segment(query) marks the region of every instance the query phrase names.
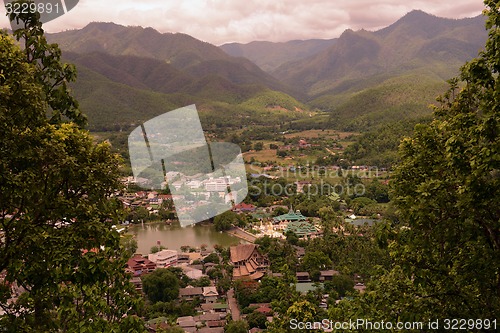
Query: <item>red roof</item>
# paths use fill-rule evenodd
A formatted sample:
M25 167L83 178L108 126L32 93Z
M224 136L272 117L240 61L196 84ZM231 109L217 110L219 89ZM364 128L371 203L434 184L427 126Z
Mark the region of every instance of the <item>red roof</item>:
M253 211L257 208L255 206L251 204L241 203L234 206L234 210L247 211Z

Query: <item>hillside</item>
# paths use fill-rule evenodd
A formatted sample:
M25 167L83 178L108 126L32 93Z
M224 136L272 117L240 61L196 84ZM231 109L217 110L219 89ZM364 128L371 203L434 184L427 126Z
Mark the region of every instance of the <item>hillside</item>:
M337 39L321 40L323 39L311 39L309 40L295 40L286 42L278 43L263 41L256 41L245 44L237 43L230 43L219 46L229 55L236 57L244 57L252 61L265 71L270 72L274 70L285 63L300 60L314 55L333 45Z
M200 79L190 76L156 60L125 56L114 56L97 53L86 55L70 53L65 55L64 60L75 64L78 71L78 80L71 85L83 111L88 116L90 129L94 131L127 131L147 120L176 108L196 103L205 128L215 132L221 132L225 129L237 129L244 125L259 125L274 122L288 121L305 117L304 113L296 110L308 109L306 106L287 94L272 90L263 85L236 85L217 75L207 75ZM273 109L274 105L279 105L281 109Z
M75 64L79 73L78 80L72 87L84 113L88 114L90 129L96 131L125 131L144 121L175 108L196 103L206 127L217 133L229 128L239 128L243 125L263 124L267 121L282 122L305 117L305 113L296 110L309 110L306 106L288 94L300 95L247 59L231 57L217 47L183 34L162 34L150 28L120 26L112 23L92 23L82 29L48 35L49 41L58 43L62 49L64 60Z
M331 91L342 92L354 86L356 80L360 82L381 74L396 75L417 69L424 68L432 71L444 79L456 74L459 66L476 55L483 46L487 36L484 27L484 18L480 16L475 18L456 20L435 17L420 11L412 11L392 25L376 32L371 32L363 30L355 32L351 30L345 31L334 45L325 50L305 59L287 63L276 69L272 74L284 82L306 90L310 95L315 96Z
M235 84L252 84L263 85L272 89L300 96L300 92L292 89L262 70L248 59L231 57L219 48L211 44L196 39L188 35L177 33L160 33L152 28L132 27L126 27L112 23L91 23L82 29L62 32L54 34L48 34L47 39L51 42L58 43L63 51L83 55L100 53L115 56L128 56L129 61L135 61L139 58L157 60L181 72L202 78L209 74L215 74ZM145 66L141 66L145 71L151 70L146 67L151 65L158 67L158 63L151 62L147 64L145 60L141 60Z

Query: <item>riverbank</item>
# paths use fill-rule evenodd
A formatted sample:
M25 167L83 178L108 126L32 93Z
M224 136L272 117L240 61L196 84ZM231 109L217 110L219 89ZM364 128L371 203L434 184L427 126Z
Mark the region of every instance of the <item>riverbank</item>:
M256 236L250 233L249 233L238 227L234 227L230 229L225 232L233 236L237 237L250 243L254 243L257 238Z

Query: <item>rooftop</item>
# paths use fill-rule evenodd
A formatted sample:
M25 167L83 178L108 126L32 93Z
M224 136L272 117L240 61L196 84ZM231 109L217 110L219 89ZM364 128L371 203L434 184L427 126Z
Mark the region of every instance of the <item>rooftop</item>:
M291 208L290 211L286 214L280 215L273 218L273 222L277 223L283 221L306 221L306 217L302 215L300 211L298 209L295 213Z

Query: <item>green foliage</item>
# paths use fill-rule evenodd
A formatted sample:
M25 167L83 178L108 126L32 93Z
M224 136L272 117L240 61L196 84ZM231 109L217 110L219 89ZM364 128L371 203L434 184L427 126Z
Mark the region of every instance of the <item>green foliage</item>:
M312 251L314 252L307 251L301 262L301 268L306 271L311 275L318 275L320 270L325 270L331 268L332 264L331 260L324 252L320 251Z
M347 146L344 153L347 159L354 161L354 164L363 165L369 165L388 168L399 160L397 152L398 147L402 138L413 132L414 126L418 123L425 123L430 121L429 118L419 118L414 120L398 121L397 122L391 121L385 124L368 129L365 133L355 137L353 144Z
M147 319L148 317L152 319L162 317L167 317L173 321L175 321L177 317L186 316L192 316L196 315L195 307L197 306L198 302L179 302L176 300L168 302L162 302L160 301L153 304L148 304L145 310Z
M161 302L168 302L174 300L178 297L179 291L179 280L177 276L168 269L156 269L155 271L147 275L142 278L143 288L144 292L152 303Z
M259 245L259 250L266 254L270 261L270 267L273 272L280 272L283 266L285 265L294 271L298 263L294 248L292 247L292 243L288 242L282 242L275 238L271 238L267 236L259 238L254 243Z
M167 248L166 247L162 245L155 245L150 248L150 253L154 253L153 254L163 250Z
M338 297L344 297L350 292L354 292L354 282L352 278L346 275L334 275L330 281L325 281L324 286L324 292L331 295L333 291Z
M415 126L414 137L405 139L400 146L401 161L394 173L394 200L399 212L399 223L392 226L387 232L393 265L362 301L365 311L373 317L388 320L427 320L437 318L495 318L500 312L500 212L497 205L500 200L500 155L498 138L500 119L499 77L500 59L498 55L500 36L498 25L500 14L498 1L485 1L489 36L485 49L477 58L465 64L458 79L450 80L450 90L439 98L440 106L435 107L435 119L429 124Z
M248 315L246 319L250 328L254 328L255 327L263 329L267 328L266 327L267 318L265 314L255 311Z
M240 321L231 321L225 326L224 331L226 333L247 333L248 331L248 324L244 321Z
M219 264L220 260L218 255L215 253L211 253L203 259L203 262L208 263L212 263Z
M133 235L129 234L125 234L120 237L120 246L123 250L126 257L130 258L131 257L136 253L138 246L137 240L136 239Z
M215 217L214 220L215 229L218 231L223 231L228 230L234 225L232 224L237 224L238 220L239 219L237 214L231 211L228 211Z
M74 67L60 63L60 51L57 45L47 45L37 12L10 18L20 19L22 28L13 32L24 46L22 51L6 33L0 32L0 159L0 231L2 238L0 249L0 272L4 272L7 285L23 287L24 292L13 302L7 300L16 296L11 288L0 288L0 305L7 314L0 317L0 325L7 332L45 332L49 331L84 332L100 332L145 331L143 324L136 315L141 309L141 303L124 269L128 256L120 245L120 236L112 227L122 215L120 206L108 198L121 186L118 180L119 159L111 153L108 144L95 144L88 133L79 128L85 121L67 87L67 83L75 78Z
M350 202L351 209L352 208L353 209L355 214L364 215L370 215L369 213L371 212L370 208L375 206L376 205L376 201L372 199L365 197L358 197L354 199Z

